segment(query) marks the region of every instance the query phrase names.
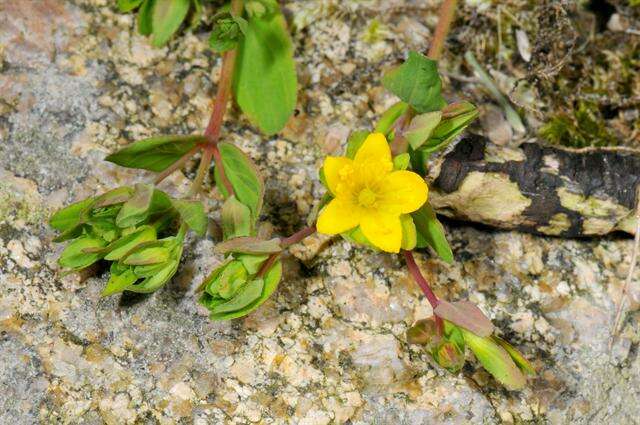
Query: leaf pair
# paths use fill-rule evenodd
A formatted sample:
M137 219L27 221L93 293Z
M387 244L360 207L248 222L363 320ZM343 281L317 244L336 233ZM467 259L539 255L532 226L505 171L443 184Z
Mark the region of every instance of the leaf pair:
M210 310L212 320L226 320L244 316L257 308L268 299L277 287L282 275L282 265L280 261L276 261L269 269L258 275L265 262L269 259L269 255L249 254L235 254L224 264L216 269L202 284L204 292L200 299L200 303Z
M190 25L193 26L197 24L200 19L202 12L201 0L118 0L118 7L121 12L129 12L139 7L138 16L138 29L141 34L147 36L151 35L152 39L152 45L155 47L160 47L167 43L172 36L176 33L188 16L191 9Z

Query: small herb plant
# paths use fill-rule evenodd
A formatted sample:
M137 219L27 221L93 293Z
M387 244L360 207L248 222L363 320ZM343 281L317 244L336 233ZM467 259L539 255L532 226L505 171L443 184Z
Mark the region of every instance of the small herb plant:
M280 132L295 107L297 86L290 38L278 4L274 0L233 1L215 13L210 48L223 54L223 65L211 119L203 134L161 136L138 141L108 156L106 160L124 167L148 170L159 173L152 183L121 187L71 205L53 214L49 224L60 233L55 242L68 242L59 259L60 266L70 272L82 270L101 260L110 263L110 277L102 293L104 297L125 291L152 293L167 284L178 270L187 230L204 237L209 219L201 202L196 199L213 161L214 184L224 198L220 216L223 239L214 249L226 259L200 283L200 303L210 311L211 320L226 320L241 317L256 309L275 292L282 276L281 254L285 249L317 231L329 235L339 235L350 242L374 250L403 255L409 271L433 308L434 316L418 321L407 333L408 342L422 345L437 363L455 374L463 367L468 347L485 369L509 389L521 388L534 369L515 348L494 334L494 327L477 306L467 301L448 302L437 297L416 265L412 250L429 246L447 263L455 261L443 228L429 202L426 174L430 155L447 147L478 115L476 107L467 101L449 104L443 99L436 60L412 51L404 63L382 76L382 84L401 100L386 111L371 129L352 131L343 156L327 156L318 175L328 191L320 201L317 216L309 219L314 224L282 239L258 232L264 197L264 184L260 173L246 154L232 144L219 141L224 112L232 92L245 114L267 135ZM203 11L199 0L118 0L121 11L138 10L138 28L156 46L164 45L186 20L193 24L198 22ZM186 199L174 199L154 186L198 154L202 153L198 170Z

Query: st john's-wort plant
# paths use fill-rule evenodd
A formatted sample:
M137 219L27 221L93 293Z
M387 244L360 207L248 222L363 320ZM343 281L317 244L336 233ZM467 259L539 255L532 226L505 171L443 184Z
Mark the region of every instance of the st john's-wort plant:
M271 237L258 230L264 199L264 181L250 158L233 144L219 141L225 109L233 91L236 102L253 123L267 135L279 132L295 109L297 87L291 42L278 3L272 0L234 1L215 12L210 42L212 49L223 54L222 69L211 119L203 134L161 136L138 141L108 156L106 160L124 167L148 170L158 173L153 183L121 187L68 206L52 215L49 225L60 232L56 242L68 242L58 262L67 271L79 271L99 261L110 263L110 277L102 293L106 296L125 291L153 292L167 284L178 270L187 230L204 237L209 219L201 202L196 199L213 162L214 184L224 199L220 212L223 240L214 249L226 258L200 285L200 303L209 310L212 321L243 317L257 308L275 292L282 276L281 252L317 231L329 235L339 235L349 242L374 250L402 254L410 272L433 308L434 316L417 322L407 333L408 342L420 344L439 365L454 373L463 367L467 346L494 377L509 389L522 388L533 368L516 349L494 334L494 327L478 307L468 301L449 302L437 298L414 260L413 249L429 247L447 263L455 261L443 228L429 202L426 175L430 156L450 145L478 115L476 107L467 101L448 104L442 95L436 60L411 51L405 62L382 76L383 85L401 100L387 110L373 128L354 130L347 140L344 156L327 156L318 175L327 190L310 222L315 223L286 238ZM123 12L138 9L138 28L142 34L151 35L154 46L164 45L188 17L191 23L199 21L203 9L199 0L119 0L118 5ZM197 173L186 199L173 199L155 186L198 154L202 153Z

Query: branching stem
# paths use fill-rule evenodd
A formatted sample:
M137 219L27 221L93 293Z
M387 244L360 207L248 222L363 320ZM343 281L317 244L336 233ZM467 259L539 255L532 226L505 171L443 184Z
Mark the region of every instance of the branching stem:
M290 246L300 242L307 237L313 234L317 231L315 225L313 226L308 226L287 237L280 239L280 245L284 250ZM278 258L282 252L282 251L275 253L271 254L268 258L262 265L256 275L256 277L263 277L266 273L272 266Z

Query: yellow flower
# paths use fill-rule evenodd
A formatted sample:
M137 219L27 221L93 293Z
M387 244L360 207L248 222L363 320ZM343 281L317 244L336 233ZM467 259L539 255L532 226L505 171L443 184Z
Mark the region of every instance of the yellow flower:
M332 235L341 233L359 226L364 236L376 247L386 252L399 252L402 240L402 232L401 215L410 213L420 208L427 201L428 187L422 177L411 171L394 171L390 147L382 133L373 133L368 136L357 152L353 160L346 157L326 157L323 167L326 183L334 198L323 209L318 217L317 228L320 233Z

